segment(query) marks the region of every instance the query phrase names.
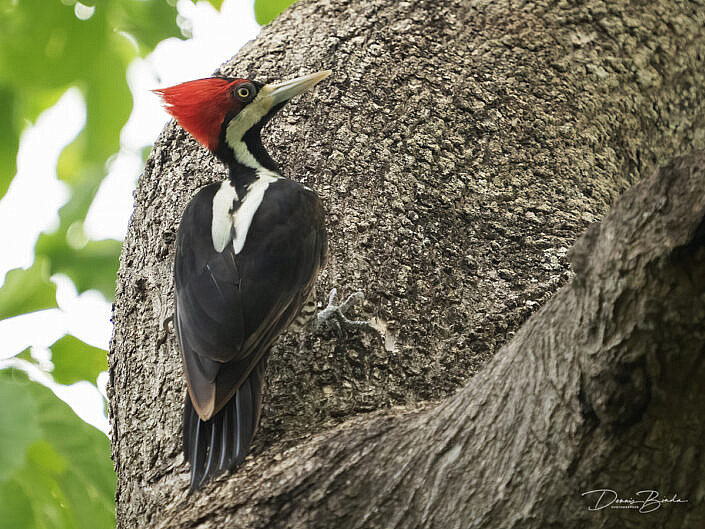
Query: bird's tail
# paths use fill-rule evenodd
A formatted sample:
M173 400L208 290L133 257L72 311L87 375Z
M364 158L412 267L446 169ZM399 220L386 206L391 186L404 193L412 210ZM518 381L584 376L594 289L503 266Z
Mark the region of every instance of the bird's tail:
M262 359L231 399L217 414L207 421L201 421L187 393L184 411L184 456L191 464L191 476L190 487L192 491L200 489L210 478L240 465L248 454L251 442L258 426L261 403L261 392L264 376L265 359Z

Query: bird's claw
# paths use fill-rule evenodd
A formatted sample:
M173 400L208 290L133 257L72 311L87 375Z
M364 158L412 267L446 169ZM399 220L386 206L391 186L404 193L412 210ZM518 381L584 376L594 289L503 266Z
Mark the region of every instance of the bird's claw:
M342 336L342 327L364 330L374 330L374 327L367 320L352 320L346 317L344 313L359 300L364 299L364 294L359 291L350 295L339 305L335 305L335 298L337 294L337 289L333 288L329 294L328 305L318 313L316 320L316 329L333 329L339 337Z
M156 343L157 348L161 347L166 341L169 333L169 326L170 322L173 326L173 322L174 316L172 312L164 317L161 322L161 330L164 332L159 334L157 340L157 345Z
M168 333L169 329L169 324L173 325L174 315L173 313L170 313L163 318L161 324L162 330L163 330Z

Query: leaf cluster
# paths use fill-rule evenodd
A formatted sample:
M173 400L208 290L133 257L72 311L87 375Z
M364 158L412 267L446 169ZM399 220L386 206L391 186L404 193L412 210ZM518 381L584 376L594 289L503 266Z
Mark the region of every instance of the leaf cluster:
M68 274L80 292L93 288L112 300L121 242L114 240L89 241L83 233L83 222L106 172L107 159L120 149L120 133L131 112L132 100L126 78L127 67L134 58L148 54L160 40L181 36L173 3L162 0L66 0L18 0L0 4L0 114L5 124L0 130L0 198L6 193L16 173L16 162L21 132L72 87L79 88L86 105L86 124L73 142L62 151L57 166L57 177L69 187L70 198L59 212L60 224L54 232L41 234L35 248L35 261L29 269L10 270L0 290L0 320L57 306L55 285L49 278L56 273ZM84 422L46 387L26 379L19 371L0 370L0 397L6 405L0 417L0 519L4 526L30 528L109 527L114 525L114 475L109 457L109 443L105 435ZM64 385L86 380L94 384L99 373L107 368L106 352L67 334L52 345L53 381ZM19 357L33 362L28 350Z
M55 284L49 279L57 272L69 276L79 293L93 288L112 301L121 242L113 239L89 240L83 229L86 215L107 172L108 161L120 148L120 133L131 112L132 100L126 77L127 68L134 58L148 55L162 39L185 36L177 23L176 0L16 0L0 3L0 117L4 126L0 128L0 200L7 192L17 171L17 156L21 132L70 88L78 88L86 105L86 123L76 138L62 151L57 164L57 177L68 186L69 200L59 209L59 227L51 233L42 233L36 243L34 262L30 268L10 270L0 288L0 320L57 306ZM115 478L109 458L110 449L107 437L81 419L47 387L31 380L20 370L0 369L0 401L7 403L0 417L0 526L31 528L104 528L114 526L114 502ZM98 374L107 369L106 352L67 334L51 345L51 373L46 376L55 383L68 385L86 380L95 385ZM268 23L295 0L255 0L255 16L260 24ZM46 370L26 349L18 358ZM224 0L208 0L218 10Z

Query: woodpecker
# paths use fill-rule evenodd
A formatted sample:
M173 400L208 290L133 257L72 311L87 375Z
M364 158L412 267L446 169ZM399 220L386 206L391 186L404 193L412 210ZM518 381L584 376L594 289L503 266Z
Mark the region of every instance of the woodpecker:
M202 187L189 202L183 214L177 234L174 268L175 301L174 326L181 352L187 386L183 422L183 451L191 466L190 490L200 489L210 478L237 467L246 457L258 426L265 367L270 346L307 304L317 275L326 262L327 241L323 206L317 194L301 184L282 176L261 142L261 129L289 100L328 77L331 71L323 71L272 85L242 78L210 77L156 90L166 109L181 126L225 164L229 172L228 179Z

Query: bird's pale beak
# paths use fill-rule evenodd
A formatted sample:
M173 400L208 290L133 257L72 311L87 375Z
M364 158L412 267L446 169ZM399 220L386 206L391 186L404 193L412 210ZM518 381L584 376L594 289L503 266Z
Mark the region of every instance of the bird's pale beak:
M295 96L314 86L321 81L329 76L332 72L329 70L324 70L315 73L303 76L290 80L277 83L268 84L263 87L262 92L268 92L273 101L273 106L283 103Z

